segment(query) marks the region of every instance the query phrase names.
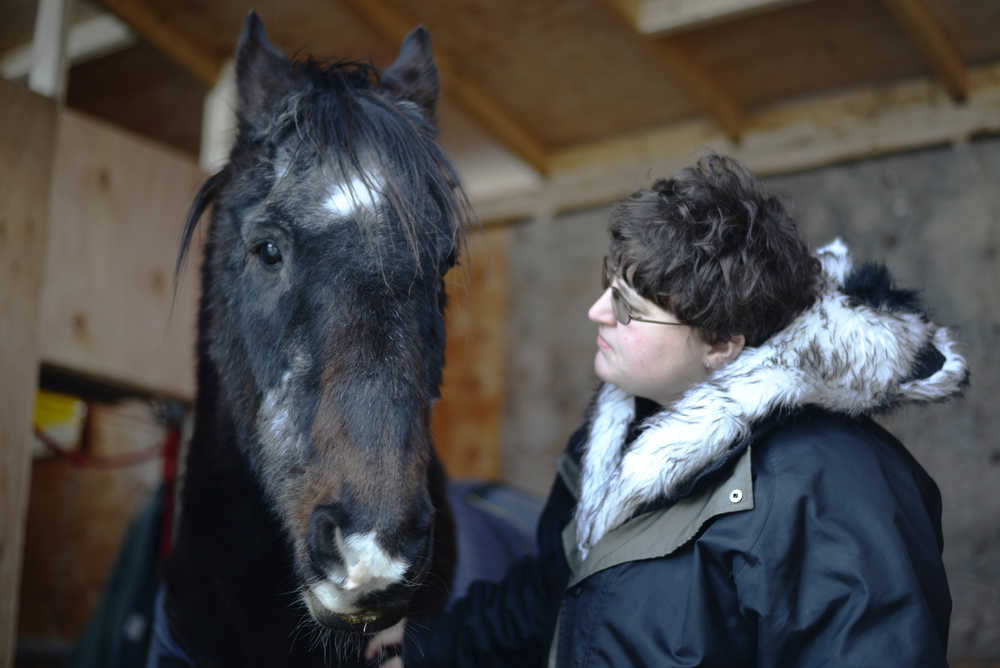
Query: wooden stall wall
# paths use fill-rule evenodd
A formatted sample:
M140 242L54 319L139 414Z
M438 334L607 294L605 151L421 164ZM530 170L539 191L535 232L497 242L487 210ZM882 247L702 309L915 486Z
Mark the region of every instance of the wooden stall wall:
M469 232L468 253L459 266L445 277L448 294L446 359L441 398L432 411L432 433L439 453L449 474L454 477L472 477L491 480L502 479L501 430L508 380L509 336L507 258L510 228L488 228Z
M32 410L38 374L38 308L47 231L49 182L57 108L49 102L14 85L0 80L0 197L0 358L0 377L4 380L0 405L0 666L10 666L13 654L17 608L17 589L20 576L30 460Z
M198 251L193 252L173 303L173 271L183 223L190 202L205 178L193 158L67 109L60 115L52 180L51 225L41 311L41 355L46 362L120 383L184 398L194 396L194 337L198 289Z
M48 206L47 243L42 247L44 274L33 300L38 331L31 337L36 349L29 362L33 383L42 362L69 375L126 392L193 399L195 317L198 291L197 248L173 296L173 268L187 206L204 178L193 158L66 109L55 114L46 135L55 155L44 171L45 191L38 200ZM79 466L63 458L39 459L32 468L21 582L11 581L9 600L17 620L17 641L22 652L36 657L55 656L71 647L94 611L128 525L160 482L160 459L125 467ZM162 425L142 407L112 408L95 404L89 419L89 458L103 459L146 448L162 438ZM35 385L5 387L28 404L29 414ZM15 159L5 160L4 165L29 162Z
M168 430L149 402L132 400L113 404L91 401L86 421L85 446L78 460L56 455L34 460L26 528L18 626L19 648L23 658L31 657L33 666L53 662L73 648L99 603L128 527L149 503L160 484L163 465L159 452ZM140 635L148 629L148 620L141 619L134 631Z

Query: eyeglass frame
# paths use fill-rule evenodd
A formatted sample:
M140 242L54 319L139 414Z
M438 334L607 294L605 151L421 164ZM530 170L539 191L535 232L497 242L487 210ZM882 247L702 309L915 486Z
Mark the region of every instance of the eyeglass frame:
M678 322L670 322L650 319L633 315L630 307L624 299L619 291L612 283L613 279L609 277L608 266L608 257L604 256L602 264L602 286L604 290L611 289L612 310L617 322L627 326L632 320L654 324L681 326L687 326L686 323Z

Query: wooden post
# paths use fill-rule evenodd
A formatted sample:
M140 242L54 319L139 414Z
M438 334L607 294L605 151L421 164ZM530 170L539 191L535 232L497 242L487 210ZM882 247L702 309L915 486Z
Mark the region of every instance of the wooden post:
M32 417L39 368L38 319L41 285L48 232L48 199L56 120L56 105L12 83L0 82L0 165L0 342L0 376L3 380L0 403L0 667L12 666L16 636L17 612L25 521L30 481L30 447L33 436Z
M68 61L68 37L70 16L72 12L73 0L39 0L33 41L32 66L29 75L29 86L33 91L60 101L64 101L67 85Z

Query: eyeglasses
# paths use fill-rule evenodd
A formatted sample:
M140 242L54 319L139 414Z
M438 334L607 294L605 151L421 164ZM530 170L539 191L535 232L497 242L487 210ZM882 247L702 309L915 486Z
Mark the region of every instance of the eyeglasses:
M612 307L616 320L623 325L627 325L633 320L649 323L666 325L685 326L685 323L655 320L637 316L632 313L631 308L617 288L612 285L614 275L608 271L608 258L605 256L602 266L602 286L604 290L611 288Z

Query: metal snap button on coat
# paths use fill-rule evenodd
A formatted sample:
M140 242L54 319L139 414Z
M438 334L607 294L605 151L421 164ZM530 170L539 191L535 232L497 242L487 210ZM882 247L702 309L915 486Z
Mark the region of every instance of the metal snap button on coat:
M740 502L743 498L743 494L742 490L738 489L733 489L730 493L729 498L730 502L735 504Z

